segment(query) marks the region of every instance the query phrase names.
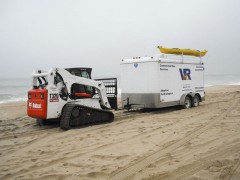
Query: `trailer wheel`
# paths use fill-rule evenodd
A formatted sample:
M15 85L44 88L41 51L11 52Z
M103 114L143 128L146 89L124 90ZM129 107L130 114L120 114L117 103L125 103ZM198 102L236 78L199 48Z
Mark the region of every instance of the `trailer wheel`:
M192 107L196 107L199 106L199 102L200 102L199 98L196 94L192 99Z
M191 101L190 97L187 96L185 99L183 107L185 109L191 108Z

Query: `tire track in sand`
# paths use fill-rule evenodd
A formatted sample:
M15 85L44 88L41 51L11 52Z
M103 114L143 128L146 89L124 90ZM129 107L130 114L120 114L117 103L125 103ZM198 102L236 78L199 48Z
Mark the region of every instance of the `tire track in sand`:
M237 163L234 167L234 169L232 173L232 176L228 179L231 180L239 180L240 178L240 158ZM239 149L238 153L240 151Z
M75 152L72 151L73 155L66 157L63 156L62 158L58 159L52 161L47 164L41 165L42 166L37 166L29 167L28 170L34 171L53 166L54 165L61 162L70 160L75 158L81 156L93 153L94 152L97 150L101 150L106 149L112 146L119 144L123 143L121 142L134 141L135 139L139 139L141 137L146 137L150 135L148 134L154 134L158 133L156 132L165 128L168 128L168 126L164 127L160 126L146 132L143 134L139 134L135 135L128 139L123 139L119 141L113 142L115 143L105 144L100 146L96 148L92 149L87 152L83 153L79 153L79 150L75 150ZM20 170L13 174L8 176L6 176L6 178L10 178L17 177L22 174L27 172L24 170ZM102 129L103 127L105 128L111 126L108 124L97 128L96 127L92 129L86 129L85 133ZM152 112L144 113L143 115L141 114L141 117L147 116L150 114L154 115L152 118L154 119L157 114L161 113L161 111L159 112ZM129 120L129 118L135 118L139 116L137 113L137 116L131 116L126 118L128 119L123 119L119 120L119 122L120 124L124 122ZM182 123L182 121L178 121L178 123ZM178 125L175 123L173 123L173 125ZM64 139L64 136L63 138L60 139Z
M29 136L33 136L41 134L45 132L45 130L48 134L48 132L52 132L54 129L56 132L57 128L58 127L46 127L43 129L37 129L26 132L16 132L18 133L12 132L12 134L5 135L1 137L0 136L0 141L5 140L17 138L20 138Z
M113 143L107 144L105 144L90 150L84 153L79 153L79 150L76 150L71 152L73 155L66 157L62 156L64 157L54 160L53 160L47 164L45 164L38 166L33 166L28 168L28 172L29 170L32 171L39 170L51 167L59 163L74 159L81 156L90 154L96 151L106 149L112 146L114 146L120 143L128 141L134 141L135 139L139 139L139 137L146 137L150 134L154 134L158 131L163 129L162 127L158 127L156 128L151 130L140 135L135 135L128 139L129 140L123 139L121 140ZM27 170L23 169L11 175L5 176L2 177L5 178L17 178L21 175L27 172L25 171ZM167 126L166 128L168 128Z
M224 158L235 153L239 153L240 149L239 139L237 139L234 145L230 144L225 144L224 148L221 148L221 150L215 150L209 155L203 158L197 160L197 161L180 168L175 171L171 172L170 176L166 177L166 179L176 180L179 179L184 179L192 175L193 175L203 169L207 168L207 166L213 162L218 158ZM238 180L240 179L238 178L234 178Z
M169 146L164 149L160 149L154 153L148 156L134 164L131 165L112 175L109 179L113 180L118 179L125 179L130 176L141 170L145 168L151 164L156 161L161 157L171 152L180 147L189 141L198 136L215 124L217 122L222 119L226 116L236 107L239 102L239 100L237 99L235 99L230 107L214 119L210 121L204 126L196 130L192 133L188 135L184 138Z
M57 134L58 136L60 131L61 133L61 130L57 127L56 126L52 127L47 126L43 128L38 128L30 131L24 132L17 132L19 133L12 132L11 134L3 135L4 136L0 137L0 141L1 141L18 138L22 138L30 136L35 136L40 135L38 138L25 142L25 144L20 144L24 146L20 148L14 148L16 149L8 153L5 153L2 157L18 153L18 151L22 151L21 152L26 149L29 149L29 146L33 146L36 144L40 144L40 143L45 137L49 137L50 133L52 135L56 135L53 133L59 133ZM128 119L130 118L134 118L140 116L136 112L132 112L130 113L123 113L119 114L116 116L117 120L116 119L117 125L124 123L123 122L130 120ZM92 128L94 129L83 129L86 127L82 127L82 129L85 131L82 133L87 133L97 131L95 130L100 130L110 126L112 125L108 123L106 124L98 124L102 126L98 126L96 125ZM25 117L17 118L17 120L24 119L28 116L23 116ZM144 113L144 116L147 116L148 114L149 113ZM64 139L69 137L61 137L61 139ZM11 119L12 121L16 121L16 119ZM75 134L75 136L78 136L78 134Z

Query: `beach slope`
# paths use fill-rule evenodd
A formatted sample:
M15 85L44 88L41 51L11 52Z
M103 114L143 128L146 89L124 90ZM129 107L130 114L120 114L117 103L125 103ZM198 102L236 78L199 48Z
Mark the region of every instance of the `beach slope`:
M36 121L26 116L26 102L22 103L0 104L0 179L105 179L200 179L240 179L240 86L215 86L206 89L206 100L198 107L184 110L177 107L166 108L152 112L131 112L127 113L122 111L115 112L116 119L113 123L107 124L103 124L65 131L61 130L57 124L52 124L41 127L36 125Z

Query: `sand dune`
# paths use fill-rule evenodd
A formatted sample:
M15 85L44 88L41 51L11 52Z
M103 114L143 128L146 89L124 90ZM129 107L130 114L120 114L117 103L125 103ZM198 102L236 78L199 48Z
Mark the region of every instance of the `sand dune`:
M66 131L61 130L56 123L42 127L37 126L35 120L26 116L26 103L12 103L0 105L0 178L3 179L240 179L240 86L219 86L207 88L206 101L202 103L199 107L183 110L177 107L164 109L152 112L132 112L128 113L121 111L115 112L116 116L116 120L112 123L92 126Z

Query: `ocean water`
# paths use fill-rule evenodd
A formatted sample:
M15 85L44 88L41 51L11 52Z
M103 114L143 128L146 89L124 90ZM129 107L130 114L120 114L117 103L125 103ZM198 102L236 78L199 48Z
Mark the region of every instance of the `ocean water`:
M25 78L5 79L0 79L0 103L14 102L21 101L26 101L27 99L27 93L31 88L32 80L30 76L29 78ZM240 75L205 75L205 87L213 86L218 85L240 85ZM118 76L118 94L121 94L121 80Z
M205 75L205 80L204 78L205 82L204 80L205 84L205 87L220 85L240 85L240 74L236 75L232 75L228 74L229 75Z
M23 101L27 100L27 91L31 89L32 79L30 78L16 78L14 79L0 79L0 103L13 102L19 101Z

